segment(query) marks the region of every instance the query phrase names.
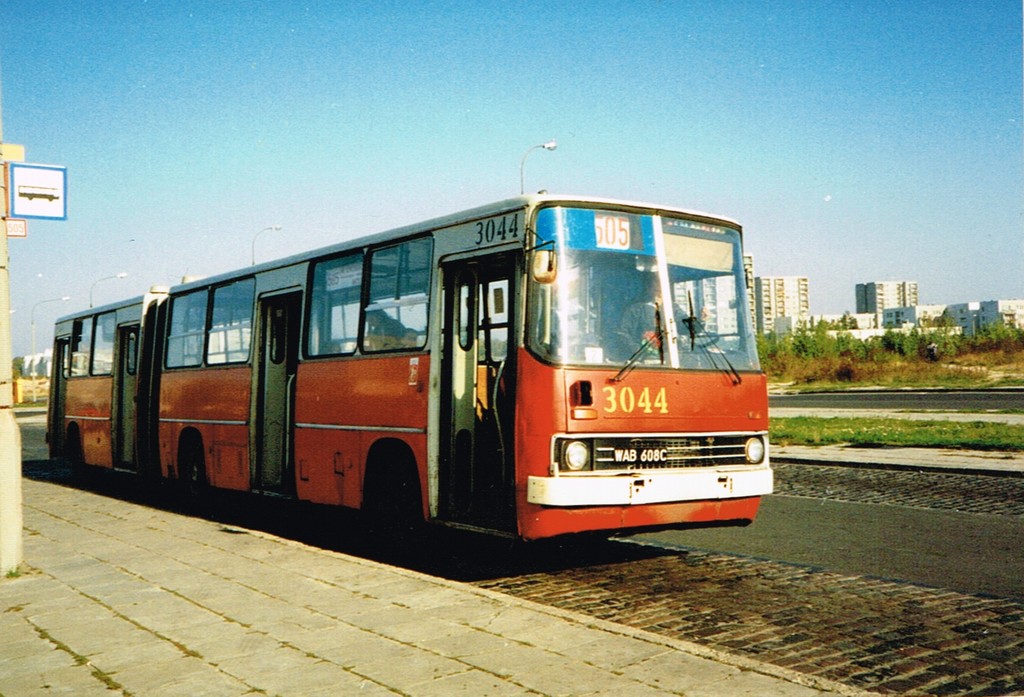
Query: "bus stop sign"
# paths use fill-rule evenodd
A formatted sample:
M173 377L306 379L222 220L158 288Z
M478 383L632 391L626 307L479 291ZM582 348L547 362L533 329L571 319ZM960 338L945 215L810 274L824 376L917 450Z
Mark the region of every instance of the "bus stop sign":
M66 220L66 198L67 194L66 167L16 163L8 163L9 185L9 209L11 217L20 218L33 218L55 220Z

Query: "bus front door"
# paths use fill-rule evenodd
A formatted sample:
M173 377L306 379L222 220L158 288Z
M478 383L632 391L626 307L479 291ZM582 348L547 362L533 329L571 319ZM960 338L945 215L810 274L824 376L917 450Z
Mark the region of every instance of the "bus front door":
M514 533L513 400L515 382L514 317L517 256L511 253L446 262L442 267L445 300L444 345L442 369L442 424L439 487L439 513L445 520Z
M301 296L298 292L261 298L257 368L258 384L254 391L255 399L254 438L253 451L255 455L253 489L266 493L292 495L294 490L292 441L291 437L294 399L294 384L297 366Z

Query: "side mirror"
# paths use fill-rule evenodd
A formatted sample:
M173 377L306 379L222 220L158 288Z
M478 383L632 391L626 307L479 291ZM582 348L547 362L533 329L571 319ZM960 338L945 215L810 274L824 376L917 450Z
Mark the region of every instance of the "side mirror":
M557 256L554 250L548 249L539 249L534 251L532 263L532 275L535 281L542 284L550 284L554 282L557 276Z

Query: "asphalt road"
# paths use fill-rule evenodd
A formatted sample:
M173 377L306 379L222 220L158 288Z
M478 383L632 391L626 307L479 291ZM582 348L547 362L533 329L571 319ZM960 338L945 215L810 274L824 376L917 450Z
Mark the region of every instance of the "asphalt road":
M809 497L774 495L764 498L757 520L749 527L665 532L639 536L644 542L749 556L823 568L841 573L873 576L979 594L1024 600L1024 548L1018 542L1024 535L1024 516L1010 514L962 512L972 494L970 475L964 478L961 504L942 509L904 505L895 489L890 503L857 503L833 499L829 496ZM937 391L875 390L770 396L770 408L791 413L836 410L858 410L882 412L1024 410L1024 389L971 391Z
M757 520L748 527L663 532L636 536L642 541L662 545L736 554L828 569L835 572L879 577L973 593L1024 600L1024 548L1019 541L1024 538L1024 520L1019 516L974 514L890 505L855 503L822 499L773 495L764 499Z
M847 502L829 499L773 495L764 499L757 521L748 528L664 532L641 538L659 544L745 555L829 569L837 572L880 577L967 592L1024 600L1024 548L1016 542L1024 536L1024 519L1019 515L1003 515L896 505ZM770 408L780 410L950 411L1024 410L1024 389L972 391L934 391L876 390L770 396ZM970 476L964 479L964 497L970 497Z

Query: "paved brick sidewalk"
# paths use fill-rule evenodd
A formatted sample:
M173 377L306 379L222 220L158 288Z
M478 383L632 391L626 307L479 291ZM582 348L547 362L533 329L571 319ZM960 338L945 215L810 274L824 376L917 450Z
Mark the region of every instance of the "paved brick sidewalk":
M45 482L24 481L26 565L21 577L0 580L0 694L7 696L49 694L98 695L616 695L782 695L857 694L852 690L823 680L801 686L807 676L568 612L550 609L503 595L205 520L191 518Z

